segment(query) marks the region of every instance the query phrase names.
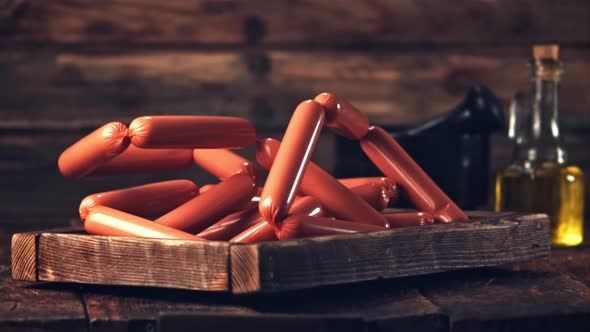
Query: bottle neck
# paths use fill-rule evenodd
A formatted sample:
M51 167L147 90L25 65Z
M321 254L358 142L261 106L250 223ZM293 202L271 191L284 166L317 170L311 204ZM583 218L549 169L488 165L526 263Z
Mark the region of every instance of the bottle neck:
M515 157L520 161L529 165L562 164L567 163L567 155L565 150L562 146L559 128L559 80L562 73L560 63L548 63L534 60L531 64L531 84L529 105L523 109L526 114L516 141Z
M533 140L543 140L547 138L553 138L555 141L560 139L558 120L559 94L558 95L559 83L556 81L545 80L539 79L535 79L531 84L531 100L532 113L530 133Z

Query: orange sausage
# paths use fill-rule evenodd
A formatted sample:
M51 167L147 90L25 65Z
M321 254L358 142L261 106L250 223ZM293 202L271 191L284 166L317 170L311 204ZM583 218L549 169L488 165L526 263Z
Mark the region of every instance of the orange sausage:
M400 212L402 213L397 213L383 214L389 222L392 228L397 227L416 226L420 226L432 224L435 222L434 216L427 212Z
M386 219L366 202L348 189L335 179L328 173L310 161L301 182L300 189L301 193L314 197L319 200L327 215L330 215L343 220L348 220L388 227ZM257 141L257 159L260 165L265 169L274 168L273 160L278 156L277 152L282 145L279 141L272 139L265 139Z
M209 240L229 240L241 232L251 227L264 221L263 217L258 213L257 202L251 201L244 210L229 215L196 235ZM315 199L311 197L297 197L288 214L299 214L320 215L322 211L320 203ZM272 225L267 223L273 235L274 230ZM252 213L251 208L256 206L255 213ZM258 230L259 235L265 230Z
M379 183L369 182L349 189L357 195L371 206L378 211L382 211L388 206L390 201L390 197L384 186Z
M256 194L253 198L252 196L251 202L259 202L260 200L260 194L261 194L263 189L262 187L258 187ZM207 191L215 186L217 184L207 184L200 187L199 192L201 194Z
M372 182L376 183L380 183L384 185L388 190L394 192L392 193L396 198L399 194L399 189L396 183L392 180L386 177L357 177L353 178L342 178L337 180L348 188L356 187L357 186Z
M90 195L83 199L80 205L79 211L81 219L85 220L89 212L97 206L105 206L138 216L145 217L156 216L168 212L195 197L198 193L198 187L192 182L188 180L171 180L143 185L117 190L99 193Z
M238 210L251 200L256 193L257 187L250 176L245 174L236 174L224 180L210 189L157 219L155 222L164 225L192 233L199 233L220 219Z
M201 194L209 190L215 186L215 184L208 184L201 186L199 189L199 194Z
M257 223L253 225L234 237L228 242L232 243L255 243L278 240L277 239L275 232L274 226L265 220L262 220Z
M407 153L386 131L379 127L371 127L368 133L361 141L361 146L365 153L382 172L388 177L400 184L410 200L418 210L432 213L437 220L444 222L459 221L463 221L467 220L467 216L434 182L418 165Z
M245 147L255 143L256 135L253 125L245 119L233 117L205 116L145 116L134 119L129 127L129 135L131 139L131 143L138 147L145 148L232 148Z
M242 173L250 175L257 184L260 176L259 171L256 165L250 161L227 149L195 149L193 152L193 158L195 163L206 171L222 180L223 180L235 174Z
M81 178L93 172L94 170L121 153L127 148L129 144L127 127L123 124L119 122L111 122L104 125L67 148L60 156L58 162L59 169L62 175L67 178Z
M90 174L92 176L98 176L113 175L133 173L143 173L178 170L188 168L192 163L192 149L143 149L130 145L125 151L113 159L105 163Z
M396 183L392 180L386 177L361 177L357 178L352 178L338 179L339 182L348 188L351 189L355 187L367 185L365 184L370 183L376 183L381 185L383 190L384 196L390 198L386 206L398 200L400 195L400 190ZM371 204L370 196L364 197L362 198ZM382 210L377 207L373 205L377 210ZM354 192L358 194L358 192Z
M306 196L304 197L297 197L293 205L289 211L289 216L294 215L300 215L317 216L315 217L323 216L324 212L323 213L323 208L319 200L313 197Z
M338 220L330 218L296 215L285 219L278 228L275 228L275 233L278 239L282 240L306 237L340 234L347 234L363 232L369 232L385 230L387 228L374 225Z
M230 242L235 243L255 243L276 240L275 230L273 225L264 220L260 217L259 221L231 239ZM316 199L312 197L306 196L307 197L297 198L289 211L289 215L297 215L320 216L324 215L320 202Z
M246 207L240 211L231 214L225 217L196 235L197 236L209 240L224 241L228 240L245 229L253 225L261 220L260 214L258 212L258 202L251 202L246 205Z
M268 221L275 224L286 216L293 202L304 173L319 138L324 121L325 113L323 107L316 102L308 100L299 104L294 112L284 136L283 143L278 150L275 161L269 172L267 180L262 193L259 209L262 216Z
M360 111L345 100L331 93L321 93L313 99L326 109L326 122L325 124L339 134L353 140L358 140L365 136L368 131L369 125L368 117L364 113Z
M89 213L84 224L85 230L90 234L112 236L141 237L148 238L172 239L193 240L203 240L193 235L173 228L157 224L149 220L104 206L97 206Z

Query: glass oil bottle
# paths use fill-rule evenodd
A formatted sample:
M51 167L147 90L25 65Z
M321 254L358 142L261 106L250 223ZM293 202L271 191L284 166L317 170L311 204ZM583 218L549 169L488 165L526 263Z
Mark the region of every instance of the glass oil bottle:
M563 66L558 57L558 45L540 45L533 47L533 59L529 61L530 77L530 98L528 103L516 101L516 109L511 108L511 127L509 133L515 140L514 154L512 163L497 175L495 211L541 212L548 214L550 218L553 245L574 246L580 244L583 239L584 181L582 170L578 167L568 163L567 153L561 142L558 123L558 111L559 105L558 92L559 82L563 73Z

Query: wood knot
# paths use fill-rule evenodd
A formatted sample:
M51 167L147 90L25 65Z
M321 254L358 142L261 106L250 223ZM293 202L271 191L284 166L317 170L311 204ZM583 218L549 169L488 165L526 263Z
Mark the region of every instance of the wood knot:
M265 35L266 33L266 26L264 22L259 18L255 16L250 16L245 19L243 27L244 27L244 33L247 44L258 44Z
M88 25L85 31L88 35L98 35L98 36L123 34L123 31L119 27L111 22L104 20L96 20Z
M200 8L203 13L207 15L220 15L224 14L228 12L236 11L238 7L234 1L209 1L202 4Z
M246 54L244 58L248 71L258 78L265 77L270 73L272 64L271 65L271 61L267 55L263 53L259 53L255 54Z

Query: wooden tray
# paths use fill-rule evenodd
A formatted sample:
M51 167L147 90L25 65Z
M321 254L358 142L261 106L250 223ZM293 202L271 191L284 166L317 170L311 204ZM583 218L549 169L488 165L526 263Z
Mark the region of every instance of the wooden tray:
M470 222L394 229L373 233L323 237L246 245L237 245L221 242L151 239L86 235L82 229L66 229L14 234L12 238L12 274L14 279L36 281L67 282L92 284L146 286L237 293L279 292L328 285L350 283L377 279L419 275L458 269L498 265L538 258L548 258L550 250L550 231L548 215L481 212L469 212Z

